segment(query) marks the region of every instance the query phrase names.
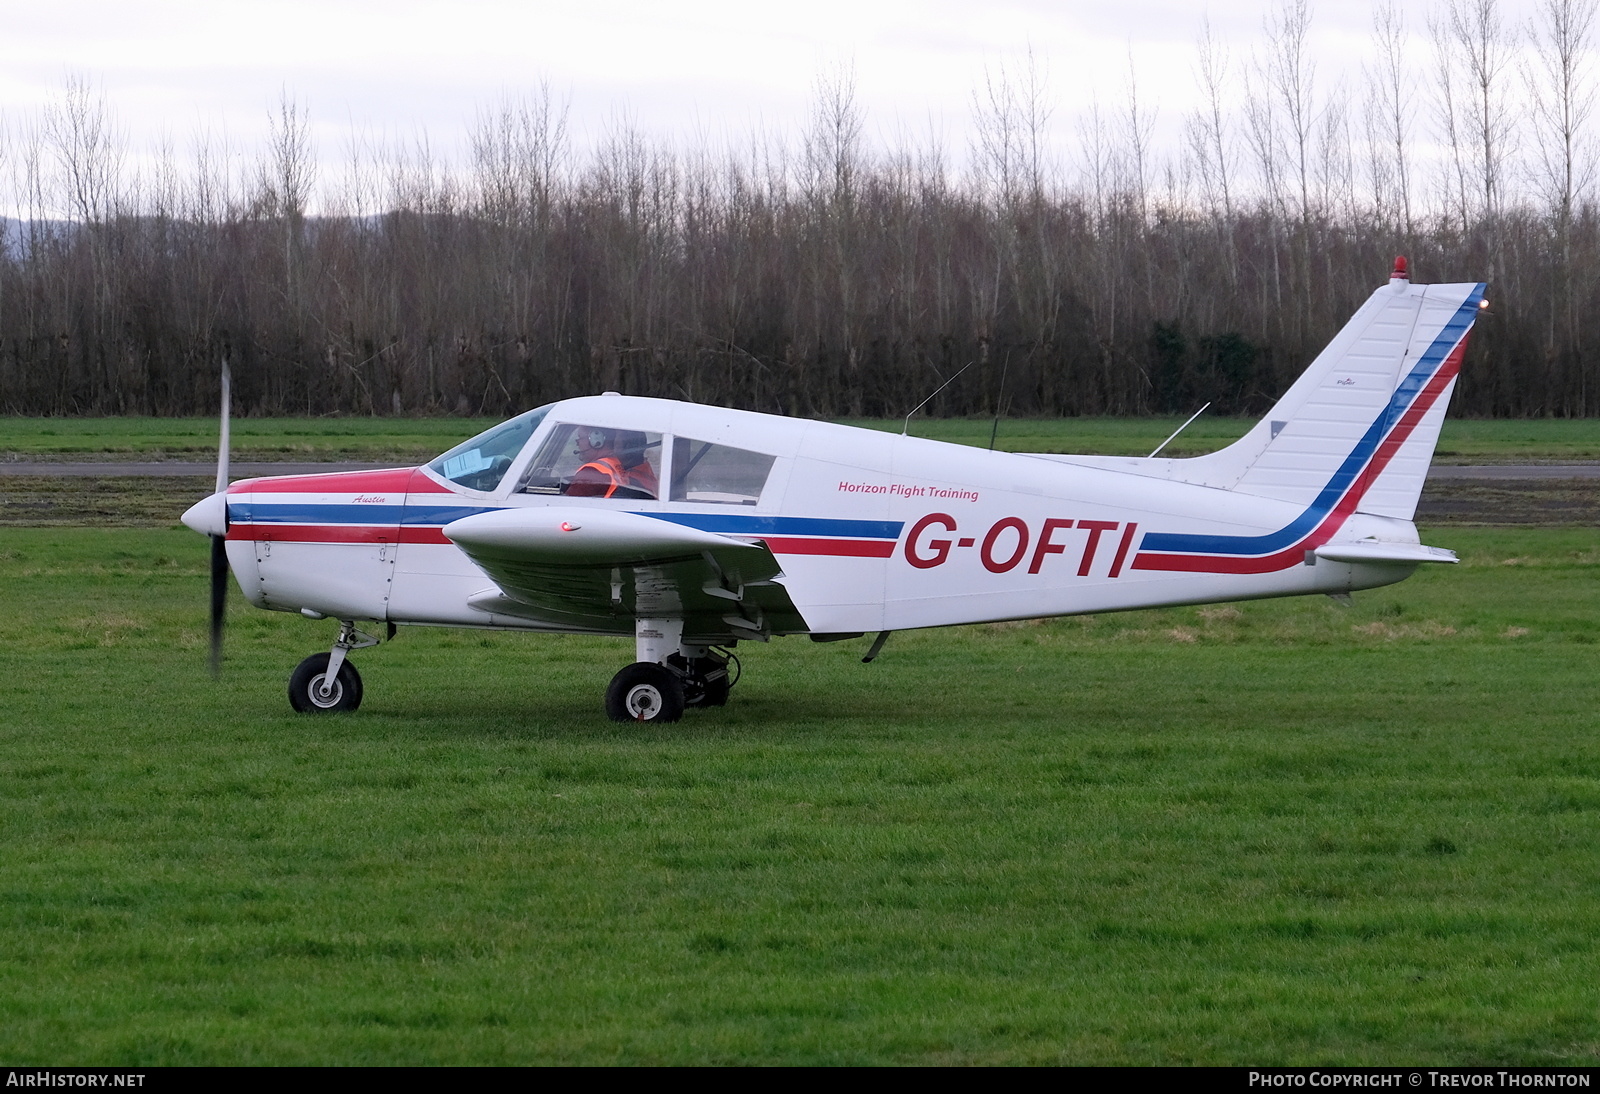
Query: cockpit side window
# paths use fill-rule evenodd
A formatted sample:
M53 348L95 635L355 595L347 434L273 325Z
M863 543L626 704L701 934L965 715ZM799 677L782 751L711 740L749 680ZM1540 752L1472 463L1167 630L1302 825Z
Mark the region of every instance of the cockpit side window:
M662 445L662 434L600 426L560 423L553 430L533 460L519 490L525 493L654 501L659 495L659 474Z
M429 464L429 468L450 481L469 489L487 492L495 490L512 463L546 416L551 407L545 406L524 413L476 436L448 451Z
M674 439L671 499L675 501L753 506L758 504L775 460L775 456L678 436Z

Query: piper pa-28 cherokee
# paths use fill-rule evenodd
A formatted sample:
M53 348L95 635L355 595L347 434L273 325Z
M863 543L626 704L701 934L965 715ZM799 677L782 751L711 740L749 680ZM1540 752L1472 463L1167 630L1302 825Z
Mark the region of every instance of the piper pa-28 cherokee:
M224 441L218 491L184 514L188 526L213 537L213 635L219 627L227 567L253 606L341 621L331 652L311 655L291 675L290 700L299 711L355 710L363 686L346 653L377 642L355 623L477 627L635 637L637 658L611 680L604 706L614 720L675 721L687 706L721 706L729 695L730 647L800 633L822 641L879 633L868 660L893 630L1315 593L1340 594L1399 582L1424 563L1457 561L1453 552L1420 545L1413 515L1484 289L1482 284L1412 285L1401 258L1389 283L1376 291L1261 422L1228 448L1192 459L1010 454L832 424L617 394L568 399L521 414L417 468L226 481Z

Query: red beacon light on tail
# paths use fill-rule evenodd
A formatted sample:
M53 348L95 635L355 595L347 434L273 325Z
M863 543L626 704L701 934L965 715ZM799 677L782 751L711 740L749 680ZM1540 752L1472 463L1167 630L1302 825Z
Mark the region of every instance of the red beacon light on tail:
M1391 276L1391 283L1396 282L1409 282L1407 259L1403 256L1397 256Z

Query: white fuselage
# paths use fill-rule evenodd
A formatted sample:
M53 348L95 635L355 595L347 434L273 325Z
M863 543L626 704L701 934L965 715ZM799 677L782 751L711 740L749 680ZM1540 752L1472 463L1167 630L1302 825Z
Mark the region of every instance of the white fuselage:
M396 623L558 630L578 629L480 610L469 603L494 587L480 568L440 531L454 519L493 510L553 505L626 511L768 545L783 569L780 580L812 634L868 632L1368 588L1408 577L1414 564L1349 564L1316 557L1315 548L1332 539L1417 543L1410 521L1362 514L1351 501L1311 512L1304 505L1106 467L966 447L857 428L652 399L600 396L556 403L494 492L470 490L427 468L249 480L229 489L228 558L245 596L259 607ZM557 497L516 492L515 485L545 435L565 421L660 433L664 460L670 460L672 436L689 436L775 457L758 504L733 506L691 501ZM580 628L633 636L636 620L619 614L615 627Z

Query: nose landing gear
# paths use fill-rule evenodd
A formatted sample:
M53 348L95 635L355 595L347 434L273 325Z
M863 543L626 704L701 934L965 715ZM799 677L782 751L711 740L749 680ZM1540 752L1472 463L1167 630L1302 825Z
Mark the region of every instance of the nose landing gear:
M379 640L356 629L352 621L341 621L341 629L330 653L313 654L302 661L291 674L289 685L289 700L294 710L300 713L321 713L352 712L359 708L363 695L363 686L359 673L346 658L349 651L376 645Z

